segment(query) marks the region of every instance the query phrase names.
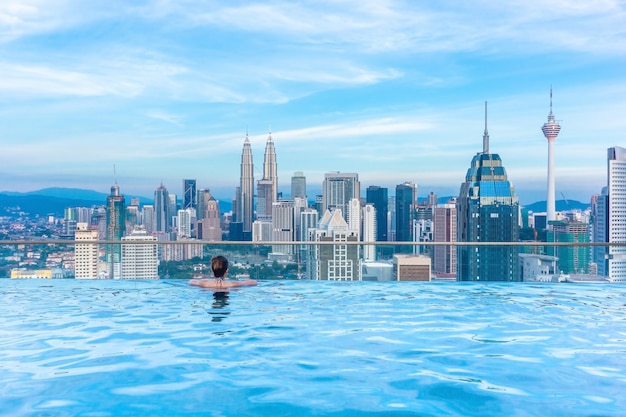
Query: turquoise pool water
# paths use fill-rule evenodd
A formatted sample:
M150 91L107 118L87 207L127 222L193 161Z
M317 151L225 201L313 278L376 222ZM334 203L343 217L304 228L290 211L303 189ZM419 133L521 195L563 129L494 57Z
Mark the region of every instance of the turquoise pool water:
M241 289L225 299L178 281L147 281L0 280L0 416L521 416L626 416L626 286L614 285L443 284L395 283L262 282L258 287Z

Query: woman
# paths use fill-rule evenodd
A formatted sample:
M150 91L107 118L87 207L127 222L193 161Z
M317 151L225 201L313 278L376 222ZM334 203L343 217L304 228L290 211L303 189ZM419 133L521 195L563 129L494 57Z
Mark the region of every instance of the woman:
M193 279L189 281L189 285L199 286L199 287L212 289L217 292L227 292L229 288L247 286L253 286L257 285L257 280L233 281L226 281L226 277L228 270L228 260L222 256L217 256L211 259L211 266L215 279Z

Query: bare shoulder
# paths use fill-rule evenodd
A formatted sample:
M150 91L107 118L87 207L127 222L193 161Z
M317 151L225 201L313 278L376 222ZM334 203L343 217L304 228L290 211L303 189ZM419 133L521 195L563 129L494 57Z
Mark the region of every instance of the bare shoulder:
M220 289L237 287L256 286L257 282L256 280L234 281L218 281L210 279L193 279L188 282L189 285L198 286L203 288Z
M198 286L204 288L217 288L223 286L218 284L215 280L205 279L193 279L188 282L189 285Z
M233 285L232 286L240 287L245 286L255 286L257 285L257 281L255 280L253 280L249 279L251 280L239 281L233 281L228 283Z

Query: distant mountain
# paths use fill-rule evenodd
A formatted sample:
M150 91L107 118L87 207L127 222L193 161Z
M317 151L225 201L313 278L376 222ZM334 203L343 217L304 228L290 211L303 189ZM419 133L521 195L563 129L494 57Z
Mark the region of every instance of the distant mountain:
M99 202L99 204L104 205L109 194L91 190L71 188L53 187L24 193L20 192L14 192L4 191L0 193L11 196L37 196L52 197L66 199ZM153 200L144 197L125 195L126 201L130 203L130 199L139 197L141 204L152 204Z
M63 216L64 209L68 207L86 207L101 206L105 205L108 194L95 191L82 189L53 187L24 193L20 192L4 191L0 192L0 213L5 212L6 208L19 207L21 211L36 215L53 215L58 217ZM130 196L125 194L126 203L129 204L132 198L139 198L141 205L150 204L154 203L153 199L139 196ZM232 202L229 200L223 201L218 199L221 213L232 211Z
M58 217L63 217L64 209L68 207L91 207L95 205L104 205L103 201L84 200L78 199L63 198L39 195L9 195L0 193L0 213L4 213L13 208L19 208L20 211L34 215L46 216L51 215Z
M556 200L556 211L579 210L585 210L590 207L590 203L583 203L579 201L573 200ZM525 205L524 208L528 210L536 213L541 212L546 212L547 206L547 201L539 201L529 205Z
M0 208L13 207L19 206L22 211L33 214L62 216L65 208L70 207L88 207L105 205L108 194L91 190L70 188L53 187L25 193L5 191L0 192ZM562 211L578 209L583 210L589 209L589 204L573 200L556 200L556 211ZM546 212L546 201L539 201L522 207L534 212ZM218 199L221 213L232 212L232 201L228 199ZM153 199L139 196L133 196L125 195L127 205L132 198L139 198L141 205L153 204ZM439 203L445 203L456 196L446 196L437 198ZM427 197L419 197L420 202L427 200Z

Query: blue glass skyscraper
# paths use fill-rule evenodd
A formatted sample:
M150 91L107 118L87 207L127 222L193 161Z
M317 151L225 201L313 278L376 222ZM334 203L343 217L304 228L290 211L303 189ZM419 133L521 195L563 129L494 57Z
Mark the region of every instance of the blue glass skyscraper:
M517 242L519 237L519 199L515 194L499 155L489 153L489 137L487 129L487 103L485 103L485 129L483 139L483 152L476 154L473 158L464 183L461 186L457 204L457 242L491 243L496 242ZM518 260L518 247L511 245L471 245L457 247L457 281L519 281Z
M369 186L366 190L366 202L372 204L376 211L376 241L388 241L388 235L387 221L388 211L388 189L378 186Z

